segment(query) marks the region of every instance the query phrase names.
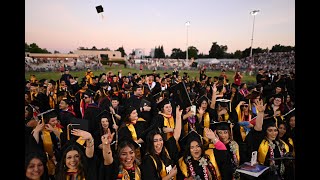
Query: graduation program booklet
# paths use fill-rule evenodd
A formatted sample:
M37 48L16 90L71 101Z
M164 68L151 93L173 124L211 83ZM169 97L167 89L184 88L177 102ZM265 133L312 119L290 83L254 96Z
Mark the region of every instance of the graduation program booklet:
M244 164L240 165L238 169L236 169L236 171L256 177L260 176L260 175L268 169L270 168L267 166L262 165L258 164L256 164L252 166L251 166L250 162L245 162Z

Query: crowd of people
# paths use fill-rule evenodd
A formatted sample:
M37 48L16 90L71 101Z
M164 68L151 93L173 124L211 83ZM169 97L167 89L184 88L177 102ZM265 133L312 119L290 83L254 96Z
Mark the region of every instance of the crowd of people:
M149 74L132 73L125 75L121 71L104 73L96 77L89 67L82 78L73 77L68 68L58 80L40 79L33 75L25 80L25 171L26 179L67 180L79 179L92 180L141 179L216 180L253 179L253 177L236 171L241 164L251 161L252 152L257 151L257 163L271 167L259 177L263 179L294 179L295 158L295 105L294 72L290 72L290 76L284 76L276 70L259 69L255 85L247 85L239 71L232 77L227 77L223 69L220 76L209 77L203 69L199 71L199 78L191 78L187 72L173 71L160 74L155 71Z

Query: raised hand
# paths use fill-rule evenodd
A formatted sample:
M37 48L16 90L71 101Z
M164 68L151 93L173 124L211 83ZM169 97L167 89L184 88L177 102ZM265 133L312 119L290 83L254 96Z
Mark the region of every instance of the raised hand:
M88 140L92 139L92 137L91 133L88 132L80 129L72 129L71 132L71 134L77 136L81 137L82 140Z

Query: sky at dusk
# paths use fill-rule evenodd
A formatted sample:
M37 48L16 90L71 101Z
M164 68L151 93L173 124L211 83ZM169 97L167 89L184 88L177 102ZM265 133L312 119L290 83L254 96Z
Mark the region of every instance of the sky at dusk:
M253 48L267 48L271 49L273 45L279 44L287 46L295 46L295 0L289 0L206 0L25 0L25 42L29 44L35 43L40 47L52 52L56 50L63 54L81 47L107 48L115 50L123 46L127 54L131 53L133 49L142 48L147 55L151 49L162 45L167 56L171 54L173 48L179 48L185 52L187 44L196 47L200 53L208 54L213 42L228 46L227 52L231 53L237 50L243 50L250 47L254 21ZM95 7L101 4L104 9L103 13L98 14ZM249 13L254 10L261 10L255 17ZM187 21L191 22L189 26L184 25Z

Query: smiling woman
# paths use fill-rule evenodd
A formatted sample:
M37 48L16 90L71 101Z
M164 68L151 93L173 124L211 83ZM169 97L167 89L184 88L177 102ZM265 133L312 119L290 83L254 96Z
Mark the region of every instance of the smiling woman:
M46 164L46 160L44 154L36 153L30 153L26 155L25 160L25 175L27 180L50 180L49 178L47 169Z

